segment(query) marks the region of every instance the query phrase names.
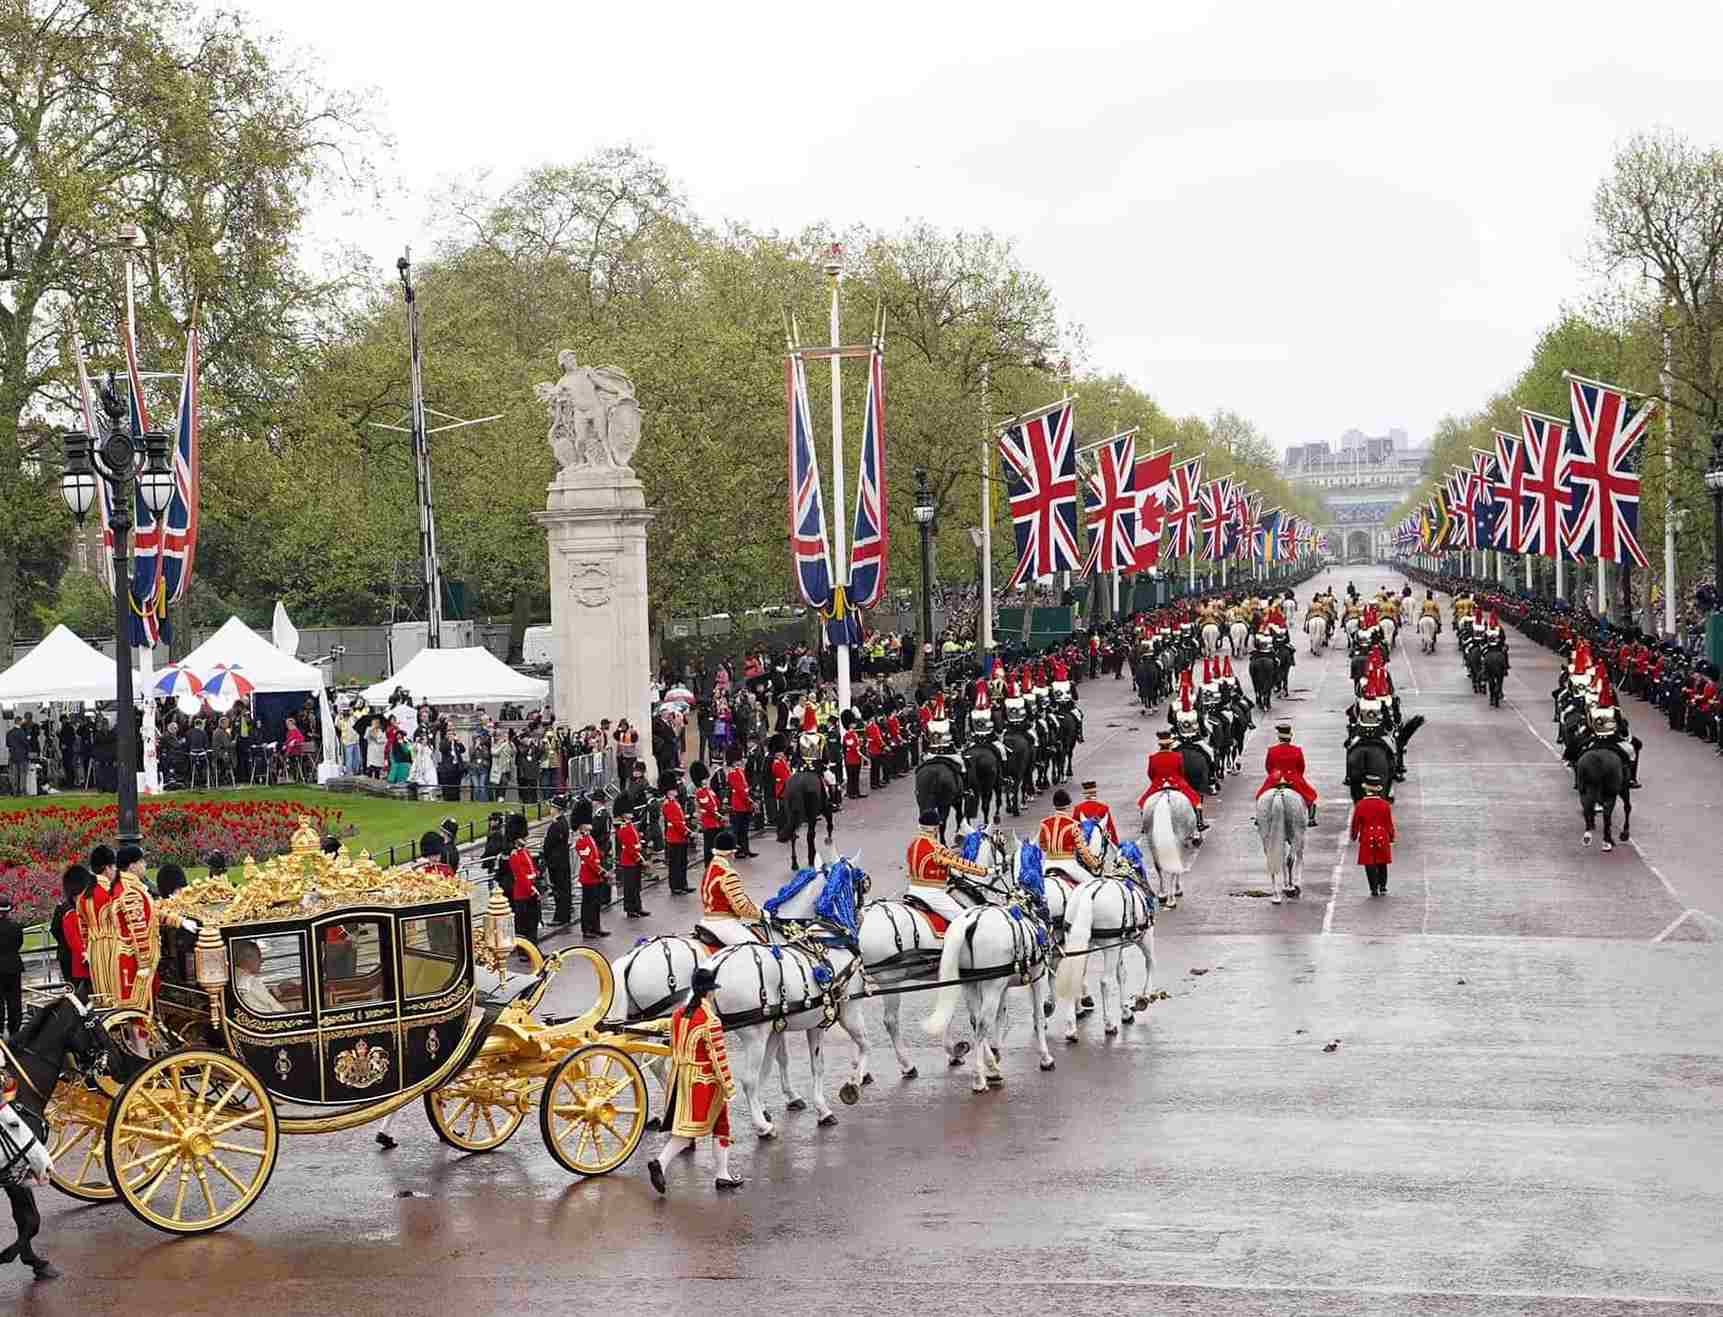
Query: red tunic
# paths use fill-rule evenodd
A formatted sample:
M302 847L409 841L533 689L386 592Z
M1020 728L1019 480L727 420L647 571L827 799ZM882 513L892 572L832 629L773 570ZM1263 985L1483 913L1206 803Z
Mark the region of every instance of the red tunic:
M941 845L936 838L919 835L911 841L907 856L911 885L945 886L952 872L984 877L987 871L980 866L963 860L960 855Z
M639 867L641 863L641 838L637 826L631 821L625 821L619 825L616 831L616 839L618 850L618 866L623 867Z
M858 733L852 729L845 732L843 736L843 752L846 765L859 767L863 761L861 750L861 739Z
M1102 801L1087 799L1076 804L1073 808L1073 816L1080 822L1092 819L1098 821L1113 844L1119 844L1119 836L1113 813L1109 805Z
M512 878L510 898L515 901L528 901L536 899L536 864L530 852L524 847L518 847L511 855L508 862Z
M866 728L868 755L875 757L885 754L885 744L883 734L877 721L870 721Z
M604 880L602 866L602 856L596 840L589 835L583 835L577 838L574 849L580 863L578 882L583 887L601 884Z
M1317 803L1317 793L1305 778L1305 764L1301 748L1291 744L1276 744L1268 749L1265 758L1266 781L1256 794L1258 798L1272 788L1283 785L1290 786L1311 806Z
M1074 855L1081 840L1080 824L1073 815L1055 813L1042 821L1038 832L1037 843L1048 858L1066 858Z
M674 1091L671 1129L674 1136L693 1138L711 1134L727 1146L730 1138L727 1103L736 1086L726 1051L722 1022L703 1002L691 1015L681 1006L672 1013L669 1026Z
M740 765L730 770L728 776L730 809L732 813L752 813L752 803L746 771Z
M674 797L667 797L662 804L662 814L665 840L667 845L686 844L690 838L685 812L679 800Z
M709 787L702 787L695 794L695 805L699 812L701 828L705 831L712 831L721 828L723 824L719 811L719 804L716 792Z
M1386 865L1392 863L1392 843L1397 839L1390 801L1380 796L1365 796L1354 807L1350 831L1351 838L1359 842L1357 861L1360 865Z
M1185 778L1184 759L1182 752L1175 750L1157 751L1148 761L1149 788L1139 797L1138 808L1143 808L1154 794L1169 789L1181 791L1195 809L1200 808L1200 798Z
M771 771L773 782L774 799L782 800L784 795L785 787L791 775L791 769L787 760L780 756L772 760Z

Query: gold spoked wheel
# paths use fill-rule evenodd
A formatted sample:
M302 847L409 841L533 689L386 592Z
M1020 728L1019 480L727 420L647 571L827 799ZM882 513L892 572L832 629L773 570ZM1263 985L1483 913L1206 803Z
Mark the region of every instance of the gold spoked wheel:
M240 1062L218 1051L188 1050L169 1054L150 1063L124 1086L113 1103L106 1131L107 1176L130 1211L148 1224L169 1233L186 1235L210 1232L231 1223L252 1206L268 1183L277 1159L279 1132L274 1105L258 1077Z
M510 1082L495 1072L469 1068L445 1085L424 1095L424 1106L427 1118L441 1141L466 1152L494 1151L512 1137L525 1120L531 1105L530 1087L522 1081Z
M641 1069L631 1056L613 1044L590 1044L574 1051L554 1071L545 1086L540 1105L541 1133L548 1150L565 1169L582 1176L606 1175L627 1161L641 1140L648 1115L647 1087Z
M49 1128L49 1148L53 1163L50 1180L58 1190L83 1202L111 1202L116 1195L108 1176L103 1147L113 1097L119 1090L119 1083L104 1075L89 1081L82 1076L62 1077L43 1112ZM115 1011L103 1017L102 1024L120 1049L132 1052L142 1039L153 1045L150 1017L139 1010Z

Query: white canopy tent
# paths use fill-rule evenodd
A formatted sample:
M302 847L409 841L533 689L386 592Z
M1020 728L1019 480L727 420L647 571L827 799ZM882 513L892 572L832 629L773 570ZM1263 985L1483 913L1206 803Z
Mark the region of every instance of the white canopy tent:
M4 673L0 673L0 704L114 701L116 697L116 660L85 642L63 625L57 625L38 645ZM134 669L133 678L134 699L142 700L141 679Z
M372 706L383 707L397 688L405 689L415 701L424 700L436 704L489 704L542 701L548 695L549 683L517 673L483 647L423 649L391 677L363 691L363 698Z
M331 766L340 762L339 740L327 696L324 670L302 662L273 645L235 617L231 617L219 630L180 662L207 683L219 665L235 668L262 695L304 691L316 693L322 730L322 759Z

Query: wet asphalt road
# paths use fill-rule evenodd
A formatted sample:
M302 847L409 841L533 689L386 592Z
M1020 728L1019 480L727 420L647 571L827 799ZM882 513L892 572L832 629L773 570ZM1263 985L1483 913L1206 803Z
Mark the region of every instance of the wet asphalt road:
M1434 657L1399 651L1392 664L1405 711L1426 714L1395 804L1400 833L1387 899L1371 900L1344 834L1340 744L1348 693L1343 654L1298 658L1290 711L1325 806L1308 848L1303 900L1277 908L1244 893L1264 884L1249 808L1256 774L1229 782L1180 909L1161 918L1154 981L1171 996L1111 1041L1091 1016L1080 1045L1054 1041L1057 1072L1037 1073L1021 1007L1007 1044L1004 1090L978 1097L917 1038L918 1080L899 1081L870 1006L877 1082L830 1130L783 1112L776 1142L740 1141L734 1163L750 1182L738 1198L715 1198L706 1151L671 1168L671 1197L653 1195L643 1170L653 1139L616 1175L575 1184L539 1148L534 1121L499 1153L462 1159L442 1147L416 1112L397 1122L400 1149L379 1155L368 1131L288 1140L264 1201L224 1234L171 1242L114 1207L88 1209L44 1193L45 1246L68 1276L34 1287L20 1268L0 1273L0 1301L25 1314L136 1312L301 1314L620 1311L792 1312L1597 1313L1723 1309L1723 868L1723 812L1715 809L1723 762L1628 706L1647 748L1633 843L1606 855L1579 847L1579 809L1547 742L1554 658L1519 641L1503 710L1472 696L1446 634ZM1125 682L1084 685L1089 734L1079 764L1121 813L1139 791L1153 722L1129 704ZM860 851L880 893L899 888L914 805L903 782L840 816L839 845ZM695 909L654 890L652 930L685 928ZM774 843L747 872L760 897L782 879ZM577 1008L589 984L571 970L551 1008ZM641 927L613 916L612 955ZM1381 569L1355 569L1360 590L1388 577ZM805 1052L794 1044L791 1074L805 1084ZM1265 739L1257 730L1246 759L1259 767ZM907 998L912 1022L930 1003Z

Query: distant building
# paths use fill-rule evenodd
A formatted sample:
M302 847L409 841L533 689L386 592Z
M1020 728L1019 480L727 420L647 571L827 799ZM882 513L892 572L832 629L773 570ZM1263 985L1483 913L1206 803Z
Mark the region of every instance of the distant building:
M1429 453L1427 446L1413 445L1405 429L1394 427L1376 437L1352 428L1340 436L1338 448L1323 440L1289 447L1283 463L1283 473L1291 484L1316 491L1329 510L1330 522L1319 529L1330 532L1338 559L1343 562L1366 561L1387 553L1387 517L1421 483Z

